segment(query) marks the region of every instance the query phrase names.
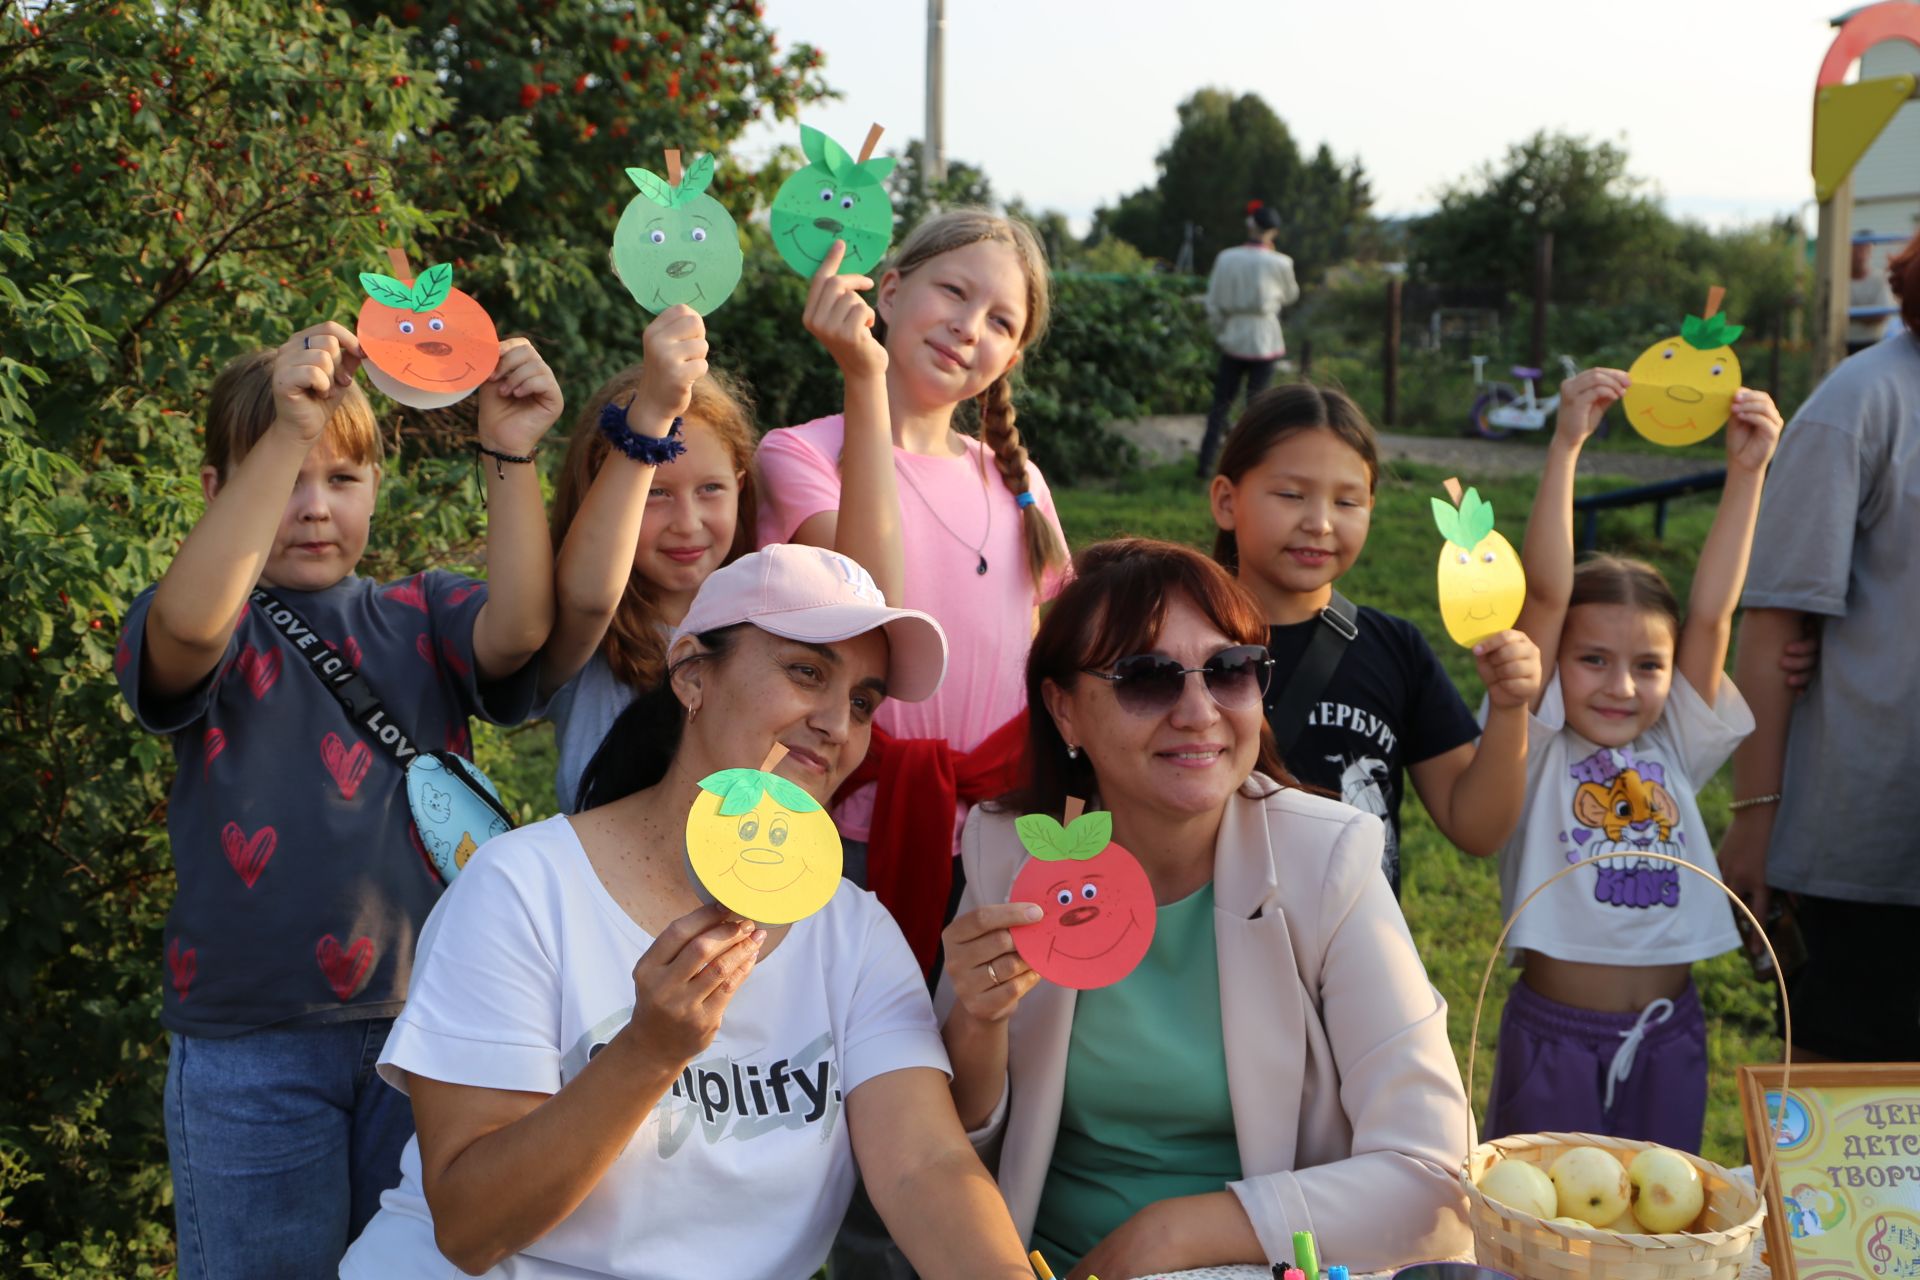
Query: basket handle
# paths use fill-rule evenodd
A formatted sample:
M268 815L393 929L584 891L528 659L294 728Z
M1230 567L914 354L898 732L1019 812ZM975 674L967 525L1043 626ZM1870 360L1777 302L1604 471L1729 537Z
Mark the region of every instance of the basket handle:
M1756 1187L1764 1199L1767 1186L1774 1176L1777 1145L1774 1136L1784 1123L1785 1106L1790 1089L1792 1058L1791 1014L1784 973L1765 929L1743 899L1714 874L1685 859L1665 854L1635 853L1634 857L1653 862L1664 862L1689 871L1721 890L1750 923L1773 962L1773 971L1780 993L1783 1027L1783 1059L1778 1109L1766 1143L1762 1164L1756 1176ZM1537 886L1522 900L1505 923L1485 967L1476 999L1469 1041L1469 1056L1466 1089L1470 1107L1473 1093L1478 1037L1486 995L1495 968L1503 953L1506 940L1522 913L1549 887L1586 866L1584 861L1568 864Z

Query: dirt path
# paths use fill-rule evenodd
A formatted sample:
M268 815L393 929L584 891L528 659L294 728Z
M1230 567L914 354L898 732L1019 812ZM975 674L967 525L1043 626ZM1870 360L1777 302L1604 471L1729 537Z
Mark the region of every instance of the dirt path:
M1539 474L1544 468L1547 453L1544 443L1517 440L1491 441L1472 438L1382 433L1380 439L1386 461L1404 460L1450 468L1464 475ZM1114 424L1114 430L1137 447L1149 465L1194 458L1204 431L1204 417L1199 415L1153 417ZM1648 482L1688 475L1713 468L1711 461L1659 452L1619 452L1608 450L1583 454L1580 470Z

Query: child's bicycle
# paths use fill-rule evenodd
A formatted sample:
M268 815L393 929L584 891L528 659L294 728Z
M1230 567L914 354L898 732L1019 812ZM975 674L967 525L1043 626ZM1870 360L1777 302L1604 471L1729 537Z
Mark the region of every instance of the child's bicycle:
M1512 366L1511 374L1523 382L1524 390L1518 390L1510 383L1485 379L1484 371L1488 356L1476 355L1471 357L1474 368L1475 399L1469 417L1470 432L1484 439L1504 439L1517 430L1540 430L1559 404L1559 393L1543 399L1536 396L1535 383L1543 374L1539 368ZM1569 357L1562 354L1559 358L1568 379L1577 372L1577 364Z

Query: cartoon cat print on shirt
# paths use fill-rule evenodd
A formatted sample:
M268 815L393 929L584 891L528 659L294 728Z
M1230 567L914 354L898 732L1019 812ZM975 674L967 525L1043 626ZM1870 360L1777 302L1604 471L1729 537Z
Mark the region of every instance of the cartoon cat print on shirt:
M1569 767L1570 776L1578 783L1571 806L1576 826L1561 837L1572 844L1565 852L1568 863L1590 862L1595 866L1594 899L1603 904L1626 908L1679 907L1680 872L1670 864L1649 861L1644 854L1684 857L1679 806L1664 784L1664 766L1660 761L1636 758L1630 747L1615 749L1603 748Z
M1385 837L1382 858L1382 871L1392 880L1399 861L1397 845L1397 826L1391 821L1382 782L1388 776L1388 765L1377 757L1365 756L1350 758L1339 755L1329 755L1325 759L1342 766L1340 784L1341 798L1346 804L1382 819Z

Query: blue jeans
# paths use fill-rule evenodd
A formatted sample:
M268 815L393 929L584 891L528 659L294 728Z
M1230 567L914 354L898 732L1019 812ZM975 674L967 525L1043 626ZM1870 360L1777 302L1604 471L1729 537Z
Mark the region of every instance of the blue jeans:
M165 1123L175 1198L179 1280L333 1279L347 1247L377 1210L381 1193L399 1183L399 1154L414 1130L409 1100L374 1073L392 1021L376 1018L317 1026L268 1028L224 1039L172 1034L165 1090Z

